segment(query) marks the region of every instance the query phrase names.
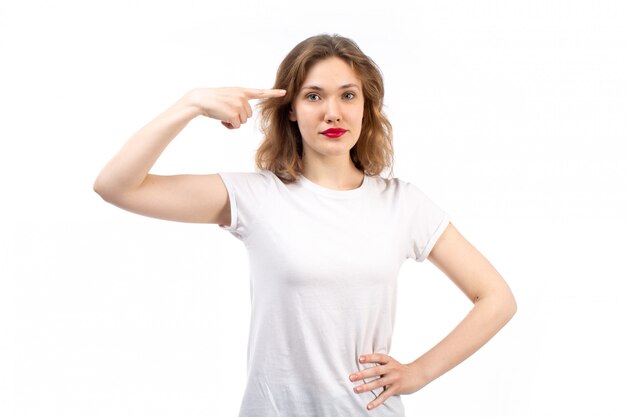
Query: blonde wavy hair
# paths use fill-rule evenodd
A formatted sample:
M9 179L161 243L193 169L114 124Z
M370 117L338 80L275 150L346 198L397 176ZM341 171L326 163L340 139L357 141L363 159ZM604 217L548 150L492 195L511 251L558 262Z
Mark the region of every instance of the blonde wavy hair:
M255 160L257 168L271 171L285 183L295 182L303 171L303 151L302 138L297 123L289 120L289 112L292 102L298 93L311 66L320 61L332 57L338 57L344 60L355 72L362 82L364 97L364 113L361 134L356 144L350 151L350 156L356 168L371 176L379 175L387 168L392 176L393 159L392 126L383 111L384 88L382 75L380 70L373 60L364 54L353 40L337 35L324 34L311 37L301 42L292 49L279 66L273 88L286 90L286 96L262 100L257 106L260 111L260 128L264 138L256 153Z

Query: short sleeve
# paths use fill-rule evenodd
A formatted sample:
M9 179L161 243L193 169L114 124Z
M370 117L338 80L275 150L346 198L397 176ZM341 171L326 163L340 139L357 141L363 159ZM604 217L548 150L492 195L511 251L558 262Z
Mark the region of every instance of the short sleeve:
M407 210L408 220L408 236L409 244L407 258L412 258L418 262L422 262L427 258L435 244L450 222L450 218L448 214L436 204L418 188L414 185L410 183L405 183L406 187L406 198L405 202Z
M250 231L250 226L260 214L263 206L268 199L268 191L271 186L272 178L265 170L260 172L220 172L219 174L227 190L230 206L231 221L229 225L219 225L219 227L227 231L240 240L245 240Z

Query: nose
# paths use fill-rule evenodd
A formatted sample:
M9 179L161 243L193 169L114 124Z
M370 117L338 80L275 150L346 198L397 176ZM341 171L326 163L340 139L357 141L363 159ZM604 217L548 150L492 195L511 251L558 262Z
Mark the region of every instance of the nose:
M341 116L340 105L335 98L330 98L326 101L325 116L325 121L328 123L332 123L337 122L341 120Z

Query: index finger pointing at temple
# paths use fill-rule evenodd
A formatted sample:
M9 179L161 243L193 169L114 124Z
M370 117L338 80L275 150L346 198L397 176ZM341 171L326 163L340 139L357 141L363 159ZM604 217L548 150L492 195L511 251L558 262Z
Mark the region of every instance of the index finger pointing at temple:
M245 89L246 93L250 99L258 99L284 96L286 94L286 90L282 89Z

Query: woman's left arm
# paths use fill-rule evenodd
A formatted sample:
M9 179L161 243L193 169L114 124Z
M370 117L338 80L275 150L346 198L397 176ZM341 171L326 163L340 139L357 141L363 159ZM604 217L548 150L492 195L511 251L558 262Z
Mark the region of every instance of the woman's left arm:
M388 355L377 353L360 355L366 359L360 363L373 362L382 364L351 375L350 379L355 381L374 376L381 376L372 382L355 387L355 392L362 393L382 386L386 388L367 408L371 409L381 404L391 395L410 394L419 390L463 361L474 353L495 335L515 314L517 307L516 302L509 287L501 276L486 258L463 237L450 222L427 258L452 280L475 305L465 318L437 345L411 363L401 364Z

